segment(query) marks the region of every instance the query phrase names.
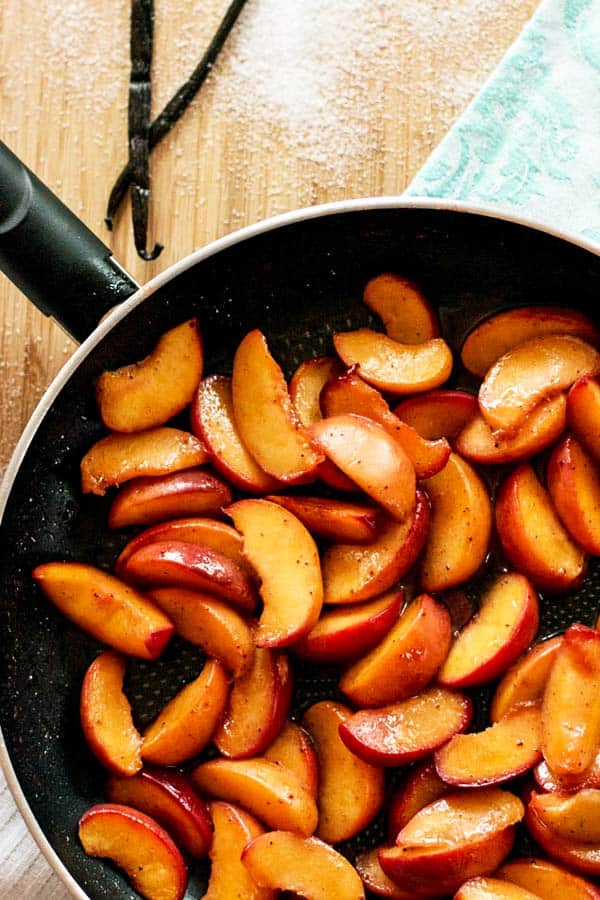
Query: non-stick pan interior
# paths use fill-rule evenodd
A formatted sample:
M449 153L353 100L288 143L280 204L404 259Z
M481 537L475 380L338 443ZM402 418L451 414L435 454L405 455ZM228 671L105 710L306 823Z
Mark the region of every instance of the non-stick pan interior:
M82 497L79 492L79 458L103 432L95 408L92 385L99 372L143 357L165 329L196 314L204 337L207 372L229 372L236 344L251 327L264 330L272 351L289 375L304 358L331 353L331 333L373 323L360 298L367 279L382 271L396 271L418 281L439 312L444 335L456 352L468 328L491 311L509 306L550 303L580 308L596 319L600 284L600 259L589 252L523 226L466 213L416 209L381 209L349 212L304 220L254 236L196 264L140 304L101 341L63 388L40 427L20 467L2 522L0 581L2 628L2 665L0 719L7 747L25 796L47 838L77 881L92 898L137 897L111 865L84 857L76 836L78 818L87 807L103 798L103 774L82 740L78 712L79 690L84 670L100 648L63 619L36 590L29 575L34 565L49 560L78 560L109 568L133 531L111 533L105 525L109 498ZM133 663L127 686L140 724L144 726L167 698L200 669L201 655L197 649L175 642L162 661L152 664ZM543 598L542 636L555 632L574 620L592 623L600 605L600 570L594 565L578 593ZM329 671L298 673L295 712L318 697L335 696L335 679ZM202 896L207 872L199 867L190 884L188 896ZM471 388L468 378L457 371L453 383ZM367 840L377 841L379 824L374 825Z

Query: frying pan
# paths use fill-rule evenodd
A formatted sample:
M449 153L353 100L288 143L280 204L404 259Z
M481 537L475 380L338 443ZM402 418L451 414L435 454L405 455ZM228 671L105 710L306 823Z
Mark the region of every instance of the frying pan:
M305 358L330 352L333 331L374 324L360 297L365 282L380 271L397 271L419 282L440 316L444 335L456 352L470 326L500 308L537 303L571 305L598 320L600 259L592 246L478 209L387 197L330 204L280 216L218 240L181 261L139 290L112 259L109 251L4 146L0 144L0 267L48 314L53 314L82 344L47 391L26 430L8 468L0 497L0 592L2 669L0 683L1 758L11 789L35 839L74 897L115 900L137 896L111 864L85 858L76 836L78 819L85 809L103 798L103 774L85 746L79 725L78 698L82 675L101 646L69 624L41 595L29 575L34 565L50 560L80 560L108 569L134 531L111 532L105 523L109 499L79 494L79 459L103 432L93 398L92 382L102 371L142 358L166 329L192 316L199 316L205 347L206 371L228 373L236 344L252 327L264 330L273 353L288 375ZM142 728L181 684L198 673L199 650L174 642L162 659L153 664L133 662L126 687ZM552 634L574 620L593 623L600 603L600 571L594 562L583 587L556 600L543 596L541 636ZM333 673L314 668L297 674L296 713L318 697L337 695ZM188 896L201 896L206 886L206 868L193 871ZM375 822L363 843L381 840L381 822ZM474 387L460 371L453 378L455 386ZM94 328L101 316L118 303L118 307Z

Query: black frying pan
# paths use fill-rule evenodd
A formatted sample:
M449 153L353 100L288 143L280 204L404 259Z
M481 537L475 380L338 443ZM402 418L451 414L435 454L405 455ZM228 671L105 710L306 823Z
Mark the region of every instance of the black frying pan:
M30 573L35 564L54 559L78 560L109 568L132 531L112 533L106 527L107 499L80 496L79 458L103 432L94 404L92 385L98 373L142 357L167 328L195 314L201 322L208 372L229 372L235 345L250 328L264 329L273 352L289 374L302 359L331 352L330 333L372 322L360 299L365 282L380 271L395 270L419 282L439 313L444 335L457 351L468 328L489 312L509 306L545 303L574 306L599 320L600 259L592 249L522 224L464 208L385 198L334 204L284 216L244 230L193 254L139 290L111 259L109 251L0 145L0 266L45 312L54 314L75 337L86 340L45 395L13 457L1 493L0 588L2 673L0 683L0 720L6 749L0 748L10 786L41 848L76 898L133 898L137 896L110 864L85 858L76 837L78 818L88 806L102 799L103 774L84 744L79 725L78 695L83 673L100 648L57 613L33 585ZM127 688L142 727L173 692L198 670L198 650L175 643L156 664L133 663ZM574 620L593 623L600 603L600 570L594 563L582 589L554 600L543 598L541 635L552 634ZM298 674L296 710L336 687L330 672ZM207 873L200 867L192 876L188 896L201 897ZM127 301L92 332L101 315L121 300ZM366 842L380 840L381 824L373 825ZM454 383L470 386L459 374Z

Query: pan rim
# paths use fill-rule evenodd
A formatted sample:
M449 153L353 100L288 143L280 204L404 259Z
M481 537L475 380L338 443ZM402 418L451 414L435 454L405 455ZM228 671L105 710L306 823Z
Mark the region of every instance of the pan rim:
M0 484L0 525L3 518L9 495L23 459L42 421L65 384L100 341L131 311L154 294L161 287L198 263L230 247L264 233L302 221L358 211L399 209L435 210L477 215L522 226L537 232L547 234L600 256L600 246L579 234L499 209L459 201L401 195L390 195L328 202L275 215L232 232L210 242L177 261L143 285L105 317L79 346L53 379L39 401L14 449ZM17 807L29 831L49 865L76 900L90 900L89 896L76 881L51 845L36 819L21 787L12 764L1 729L0 730L0 766Z

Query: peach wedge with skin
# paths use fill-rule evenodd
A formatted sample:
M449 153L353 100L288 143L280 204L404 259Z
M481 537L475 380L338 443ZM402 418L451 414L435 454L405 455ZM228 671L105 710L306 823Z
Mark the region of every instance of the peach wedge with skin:
M542 798L554 798L552 793L542 795L534 795L527 808L525 823L531 835L536 842L554 861L558 861L576 872L596 877L600 876L600 848L598 842L594 843L574 840L559 834L546 823L546 811L549 804L546 800L541 804Z
M297 895L317 900L362 900L365 895L360 877L349 861L329 845L314 837L304 837L288 831L273 831L255 838L243 851L242 860L254 880L259 886L279 890L290 891Z
M526 888L538 894L544 900L563 900L567 898L571 900L600 900L600 889L589 882L548 860L534 857L511 859L502 865L496 874L500 877Z
M410 768L399 785L394 791L389 802L387 831L390 842L394 842L399 832L410 820L420 810L453 790L451 786L442 780L437 773L434 762L431 758L423 761Z
M180 852L167 832L150 817L144 813L123 805L103 803L92 807L85 812L79 822L79 838L86 854L93 857L110 858L118 867L122 868L137 892L148 900L182 900L186 889L187 870Z
M126 659L113 651L105 651L98 656L87 669L82 685L80 699L80 716L84 735L89 746L97 758L107 769L120 775L129 776L135 775L142 767L141 749L143 740L133 723L131 707L123 691L123 682L126 670Z
M378 857L379 847L374 848L360 853L355 858L354 865L365 887L374 895L392 900L419 900L419 898L432 898L439 897L439 893L436 889L419 891L418 886L404 883L404 887L387 876L381 867Z
M495 897L499 900L541 900L540 896L522 887L496 877L476 877L465 882L455 894L453 900L494 900Z
M288 495L269 495L264 498L285 508L302 522L310 533L338 543L371 543L376 537L381 514L378 508L335 498L310 496Z
M312 740L306 730L294 722L287 721L279 734L264 752L264 758L292 771L298 776L304 788L316 799L319 780L318 761Z
M395 273L382 273L369 280L364 289L363 301L369 309L381 318L388 337L395 341L407 344L419 344L438 336L439 330L436 314L417 284Z
M553 591L566 590L576 586L582 579L586 564L586 555L573 541L561 523L549 495L538 479L530 464L522 464L503 482L497 493L495 509L496 526L502 547L510 565L527 575L537 587Z
M438 389L403 400L393 411L396 416L416 430L424 439L434 441L444 438L453 441L478 411L477 396L462 390Z
M288 484L309 480L315 476L323 455L314 448L293 407L282 371L270 353L265 337L259 330L253 330L246 335L239 345L234 358L232 376L232 393L235 422L243 443L261 468L273 477Z
M560 519L571 536L584 550L594 555L600 555L600 475L597 464L573 436L568 435L553 450L547 467L547 480L548 490Z
M158 476L201 465L209 460L206 448L196 437L188 432L170 427L160 427L133 434L112 433L98 440L87 452L81 460L81 492L103 496L107 489L142 476Z
M598 846L600 842L600 789L585 788L567 795L556 792L541 794L533 794L530 800L529 806L548 827L552 831L560 838L570 841Z
M244 810L232 804L220 801L212 801L209 806L214 826L214 835L210 853L211 869L207 892L203 896L203 900L224 900L224 898L240 898L240 900L276 900L276 891L258 886L243 863L241 857L244 848L255 838L264 833L264 828L254 817Z
M353 837L369 824L378 813L384 801L384 770L366 762L354 754L341 739L339 731L342 724L352 716L352 711L341 703L327 700L315 703L306 710L302 722L314 742L318 760L319 778L317 801L319 812L319 820L316 834L323 840L333 844Z
M143 594L114 576L90 565L73 562L51 562L37 566L33 571L33 577L45 595L63 614L86 633L122 653L144 659L156 659L164 650L174 631L174 626L168 617Z
M590 376L584 376L575 382L568 393L567 402L567 417L570 428L576 437L597 462L600 462L600 385L597 379Z
M315 357L301 363L294 373L289 383L289 391L293 406L302 425L307 428L322 418L320 402L321 391L329 379L340 373L341 365L337 359L330 357Z
M453 364L451 350L442 338L434 338L415 345L399 343L380 333L367 328L349 332L339 332L334 335L334 345L337 353L347 366L359 365L362 378L377 389L393 394L412 394L440 387L449 377Z
M381 642L368 654L356 662L342 674L339 683L340 691L357 707L378 707L406 699L416 694L432 681L446 657L452 639L449 613L443 605L424 593L416 598Z
M136 432L162 425L185 408L191 401L202 374L203 364L203 348L197 320L191 319L164 333L150 354L142 361L103 373L96 382L96 400L104 423L109 429L120 432Z
M323 585L319 553L313 538L299 519L278 504L262 499L245 499L237 502L227 508L227 512L232 518L236 527L243 534L245 555L261 579L260 593L263 601L263 608L255 635L256 646L269 647L287 646L309 632L318 620L323 601Z
M538 643L507 670L498 684L494 693L490 710L490 718L492 722L497 722L511 709L519 704L532 702L542 698L547 680L558 650L563 639L559 636Z
M479 610L456 638L439 673L438 681L448 687L465 688L484 683L497 677L515 662L532 641L537 633L539 622L539 603L538 596L528 579L517 573L508 572L496 578L489 590L482 597Z
M431 524L421 564L421 586L424 591L434 592L450 589L465 582L479 570L487 556L492 522L492 507L486 487L471 465L453 452L443 470L423 483L431 503Z

